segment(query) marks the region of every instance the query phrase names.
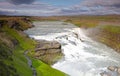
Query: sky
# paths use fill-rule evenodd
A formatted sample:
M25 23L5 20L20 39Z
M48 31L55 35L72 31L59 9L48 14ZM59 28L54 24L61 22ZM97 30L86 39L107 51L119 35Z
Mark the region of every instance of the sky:
M0 0L0 15L17 15L34 16L48 16L69 15L98 15L115 14L120 14L120 0Z

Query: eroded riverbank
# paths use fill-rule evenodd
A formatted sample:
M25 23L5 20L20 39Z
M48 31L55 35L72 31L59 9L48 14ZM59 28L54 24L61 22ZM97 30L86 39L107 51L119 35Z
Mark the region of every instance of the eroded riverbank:
M53 67L70 75L71 76L100 76L100 73L104 72L108 72L107 67L110 66L120 66L120 55L117 53L112 49L108 47L103 44L96 42L92 40L86 36L85 35L82 31L83 30L77 27L72 24L62 22L56 21L58 22L36 22L34 23L35 27L28 30L25 32L31 37L37 40L48 40L50 41L55 40L61 43L62 46L62 50L64 54L65 55L63 59L62 59L58 62L53 65ZM113 72L109 72L114 75L111 76L118 76L118 73L113 74Z

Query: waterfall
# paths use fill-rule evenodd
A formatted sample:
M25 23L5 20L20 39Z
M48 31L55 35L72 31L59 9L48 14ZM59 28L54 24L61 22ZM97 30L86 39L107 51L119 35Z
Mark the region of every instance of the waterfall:
M62 44L61 45L63 46L61 47L62 51L65 56L59 61L53 65L51 66L54 68L64 72L71 76L100 76L100 73L106 71L108 66L120 66L120 55L117 53L112 49L101 43L99 43L91 39L84 34L81 29L77 27L72 24L63 25L62 22L37 22L39 23L34 23L36 26L33 28L26 31L29 35L31 37L38 40L42 39L47 40L55 40ZM46 30L45 32L47 33L43 34L42 30ZM42 28L40 32L39 28ZM114 76L117 76L117 74L114 74ZM44 27L43 25L44 23ZM39 31L39 35L38 33Z

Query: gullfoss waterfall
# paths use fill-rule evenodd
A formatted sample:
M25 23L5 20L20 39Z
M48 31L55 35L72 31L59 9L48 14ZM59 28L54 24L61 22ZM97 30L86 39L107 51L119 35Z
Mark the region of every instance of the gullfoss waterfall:
M117 72L111 72L107 70L107 67L110 66L120 66L120 55L117 53L112 49L101 43L99 43L91 39L84 34L80 28L68 23L69 24L62 24L65 22L59 22L55 21L57 22L34 22L35 27L30 29L26 31L25 32L31 37L37 40L42 40L57 41L62 44L60 45L62 46L61 48L64 55L64 57L52 66L54 68L64 72L69 75L72 76L100 76L100 73L105 72L109 72L113 74L113 76L118 76Z

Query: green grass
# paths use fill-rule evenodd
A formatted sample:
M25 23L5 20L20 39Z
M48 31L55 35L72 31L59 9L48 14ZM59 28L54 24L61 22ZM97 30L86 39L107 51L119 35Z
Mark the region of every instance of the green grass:
M113 33L120 34L120 26L117 26L107 25L103 27L103 29L109 32Z
M9 76L7 75L12 76L17 76L18 74L15 67L13 65L12 52L13 51L9 48L3 43L2 44L0 39L0 76Z
M17 40L18 40L19 44L19 46L18 44L13 52L13 57L12 55L13 61L13 63L18 72L20 76L32 76L32 71L28 65L27 62L26 58L24 56L24 52L27 50L33 50L34 48L34 41L30 40L30 39L25 37L25 36L19 34L18 31L17 31L14 29L9 29L8 27L4 27L4 31L10 36L11 36Z
M12 62L14 67L15 67L17 71L20 76L32 76L32 71L28 65L27 62L26 58L24 56L24 52L27 50L34 52L35 47L36 43L34 40L32 40L18 31L14 29L10 29L9 27L5 26L3 28L5 33L9 36L10 36L15 39L19 42L18 46L17 44L13 52L12 59L13 57L13 62ZM55 69L54 69L48 65L44 63L39 60L33 59L33 64L37 71L38 75L39 76L57 76L55 75L60 76L65 76L65 73L59 71ZM31 54L28 55L32 58ZM6 63L10 63L9 61Z
M93 28L93 27L97 26L97 23L91 22L76 22L78 23L72 22L79 27L89 28Z
M52 67L48 65L39 60L33 59L33 65L36 69L38 74L38 76L68 76L66 74L55 69L51 68Z
M101 27L102 30L100 38L100 42L101 42L111 47L116 50L116 51L120 53L120 38L119 40L120 36L120 26L109 25L105 25Z
M84 28L92 28L97 26L98 25L98 21L94 20L87 20L89 19L83 20L79 19L75 18L77 19L66 20L65 22L69 22L76 25L76 26Z
M23 33L20 33L14 29L10 29L6 27L5 26L5 30L8 34L9 35L13 37L19 41L19 45L25 50L34 49L35 47L35 42L32 40L23 35L21 34Z

